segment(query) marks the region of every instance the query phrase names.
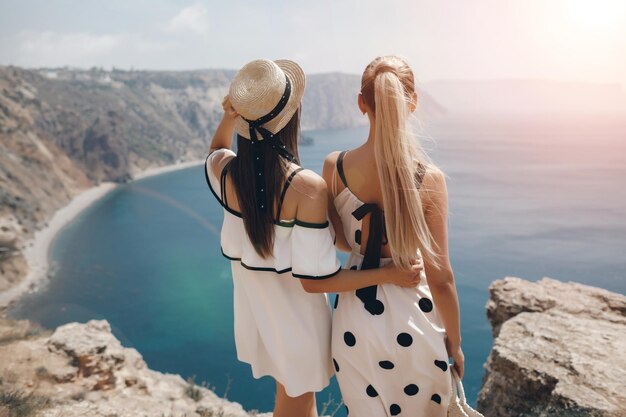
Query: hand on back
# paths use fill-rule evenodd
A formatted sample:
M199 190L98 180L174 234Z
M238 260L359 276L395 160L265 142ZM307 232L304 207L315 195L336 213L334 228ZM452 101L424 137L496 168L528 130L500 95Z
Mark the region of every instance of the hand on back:
M388 283L394 284L403 287L416 287L420 281L420 275L424 267L423 261L419 259L408 269L396 266L395 264L391 263L383 267L389 277Z

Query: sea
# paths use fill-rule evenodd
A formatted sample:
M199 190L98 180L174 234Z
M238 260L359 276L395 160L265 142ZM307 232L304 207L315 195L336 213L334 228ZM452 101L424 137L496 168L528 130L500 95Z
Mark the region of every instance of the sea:
M449 248L460 300L463 347L467 361L464 384L469 401L475 404L484 373L484 365L493 343L485 308L490 282L510 275L534 281L546 277L601 287L624 294L626 290L626 117L520 118L443 117L425 122L419 133L420 141L434 162L446 173L449 196ZM179 375L214 389L217 394L242 404L247 410L272 411L275 385L269 377L255 380L248 365L237 361L234 343L232 285L229 262L220 255L219 230L224 214L207 187L201 165L123 184L84 211L57 235L49 251L53 276L41 290L24 296L8 314L13 317L31 319L50 329L68 322L106 319L124 345L138 349L151 369ZM367 138L367 127L305 132L314 142L299 149L303 166L321 172L323 158L331 151L356 147ZM340 417L345 415L335 379L317 398L320 411Z

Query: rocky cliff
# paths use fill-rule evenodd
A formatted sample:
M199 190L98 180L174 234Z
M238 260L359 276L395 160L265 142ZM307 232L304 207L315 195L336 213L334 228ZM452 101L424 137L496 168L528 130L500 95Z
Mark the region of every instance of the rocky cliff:
M26 264L22 254L24 242L59 209L81 190L104 181L123 182L146 168L201 158L206 151L208 142L221 114L221 100L234 71L211 71L178 73L154 72L55 70L30 70L0 66L0 291L13 286L25 275Z
M604 290L575 283L565 283L547 278L534 283L517 278L506 278L495 282L489 287L490 299L487 305L487 314L493 328L494 344L486 365L486 372L478 400L478 408L487 417L527 416L531 417L626 416L626 393L624 389L626 378L626 297Z
M142 357L135 349L123 347L111 332L109 322L93 320L84 324L72 323L59 327L53 332L45 331L26 321L11 321L0 318L0 416L37 416L134 417L141 416L188 417L197 416L243 417L256 416L255 412L248 413L238 404L219 397L205 387L183 379L178 375L160 373L149 369Z

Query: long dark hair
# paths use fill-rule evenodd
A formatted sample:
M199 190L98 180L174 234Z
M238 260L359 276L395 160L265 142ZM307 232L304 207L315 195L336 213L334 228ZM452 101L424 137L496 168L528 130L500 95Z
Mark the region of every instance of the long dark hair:
M274 233L274 225L279 219L274 217L278 215L274 209L278 204L281 192L286 180L289 162L268 146L260 146L260 151L263 155L264 163L264 174L266 189L265 193L267 200L264 205L270 209L264 211L258 210L254 170L251 148L251 141L237 134L237 155L234 159L230 169L247 235L250 239L256 252L264 259L273 255ZM299 160L297 144L299 135L299 125L300 110L298 110L284 128L274 135L285 145L287 149L295 158L295 163L299 164Z

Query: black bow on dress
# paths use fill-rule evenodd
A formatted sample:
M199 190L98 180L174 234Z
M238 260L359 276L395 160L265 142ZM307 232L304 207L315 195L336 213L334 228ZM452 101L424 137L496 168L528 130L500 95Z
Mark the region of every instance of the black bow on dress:
M361 265L361 270L379 268L381 255L384 230L383 217L383 213L376 203L365 203L351 213L358 220L362 220L367 213L371 213L369 227L369 234L363 261ZM379 315L383 313L385 308L383 303L377 299L377 285L356 290L356 295L364 304L365 309L372 315Z

